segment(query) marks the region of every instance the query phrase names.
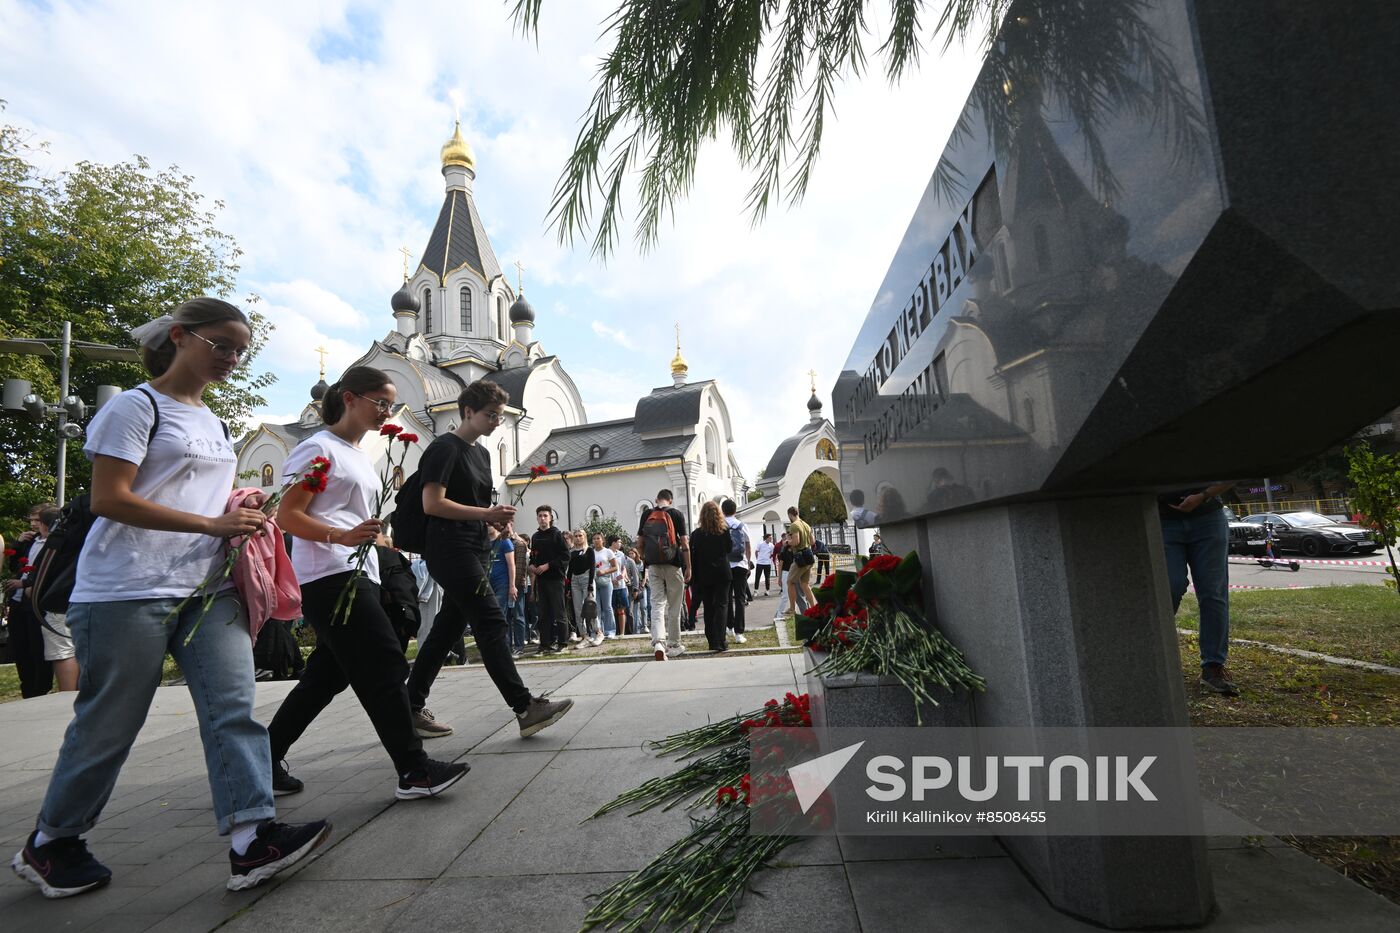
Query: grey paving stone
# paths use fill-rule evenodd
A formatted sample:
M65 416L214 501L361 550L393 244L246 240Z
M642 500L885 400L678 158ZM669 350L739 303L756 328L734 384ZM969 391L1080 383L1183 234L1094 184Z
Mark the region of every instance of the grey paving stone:
M567 744L570 749L585 748L634 747L648 740L657 739L760 708L767 699L775 697L781 699L784 692L771 685L749 685L700 689L678 689L661 693L634 694L623 692L613 697Z
M226 860L221 864L205 863L190 865L187 870L160 884L143 886L128 885L122 874L115 871L112 886L115 890L137 890L141 895L129 902L129 908L118 908L115 912L172 914L204 893L215 890L222 893L229 876L229 866ZM89 895L72 899L81 900Z
M1283 933L1287 931L1318 931L1345 930L1351 933L1400 930L1400 907L1293 849L1292 847L1240 849L1210 852L1210 860L1219 914L1210 926L1211 933Z
M377 933L386 929L413 903L415 896L427 888L427 882L394 880L364 881L311 880L304 874L279 886L257 902L255 909L240 914L220 928L221 933L265 933L270 930L295 931L302 933L325 930L337 933ZM456 929L464 928L459 914Z
M618 812L579 825L590 813L622 791L675 767L639 749L567 750L558 753L549 764L445 872L447 877L488 877L538 873L545 867L559 875L606 870L633 871L688 831L688 816L679 809L668 812L654 810L634 817Z
M619 691L645 667L646 662L627 662L576 666L578 671L558 688L561 695L575 697L593 694L611 694Z
M844 869L839 865L791 868L772 868L759 871L751 878L749 891L744 895L734 924L725 928L741 933L847 933L860 928Z
M433 879L442 874L495 817L508 807L553 757L551 753L481 756L475 760L470 773L441 797L397 802L352 835L334 837L332 846L305 872L306 879L323 880L346 879Z
M601 694L573 696L574 705L566 715L553 725L528 738L521 739L518 722L514 719L503 725L493 734L472 748L471 755L478 755L555 750L562 749L614 696ZM560 692L561 697L567 696L566 692Z
M786 691L798 689L789 655L768 655L731 658L709 658L681 659L647 664L620 690L622 694L632 693L761 685L777 687L779 695Z
M563 875L518 875L498 877L446 878L435 881L409 905L389 928L395 933L456 933L465 929L478 933L577 933L589 906L587 895L601 891L626 875L618 873Z
M38 888L13 876L7 868L6 873L17 885L0 888L0 926L7 931L39 931L80 930L124 908L134 913L150 892L150 888L123 884L117 875L109 886L76 897L54 900L44 898ZM161 913L161 908L154 908L152 912Z
M148 933L195 933L199 931L212 931L228 920L248 910L273 890L271 884L247 891L234 892L227 891L222 885L212 886L169 913L157 923L147 928Z

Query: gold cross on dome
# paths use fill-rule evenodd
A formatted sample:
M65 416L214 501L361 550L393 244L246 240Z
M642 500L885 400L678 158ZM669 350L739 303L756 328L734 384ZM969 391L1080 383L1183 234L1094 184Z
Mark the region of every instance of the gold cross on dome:
M517 273L517 291L523 296L523 277L524 265L518 260L514 262Z
M328 352L327 349L322 346L318 346L314 351L320 356L320 377L322 381L324 381L325 373L325 359Z
M403 256L403 277L405 282L407 282L409 277L409 265L411 254L409 250L405 247L400 247L399 251Z
M815 380L816 374L814 370L809 370L808 374L811 380L811 391L815 394L816 389L815 384Z

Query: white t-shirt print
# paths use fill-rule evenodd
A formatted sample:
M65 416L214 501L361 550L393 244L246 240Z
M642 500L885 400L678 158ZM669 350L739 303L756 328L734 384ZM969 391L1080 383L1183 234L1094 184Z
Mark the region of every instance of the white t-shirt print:
M89 425L84 451L91 460L102 454L139 465L131 491L143 499L168 508L209 517L223 514L236 477L236 455L220 421L207 407L189 405L164 395L147 383L141 386L150 396L137 389L124 391L100 410ZM71 603L87 603L188 596L225 560L224 539L204 534L149 530L98 517L90 530L79 559ZM149 433L156 416L150 398L159 406L159 426L153 439Z

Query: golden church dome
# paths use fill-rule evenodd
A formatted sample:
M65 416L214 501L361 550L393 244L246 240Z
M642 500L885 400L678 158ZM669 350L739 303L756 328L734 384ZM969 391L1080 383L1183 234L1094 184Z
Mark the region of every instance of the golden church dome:
M441 161L444 168L450 165L462 166L474 171L475 165L474 155L470 147L460 132L460 121L454 125L454 131L452 137L441 147Z

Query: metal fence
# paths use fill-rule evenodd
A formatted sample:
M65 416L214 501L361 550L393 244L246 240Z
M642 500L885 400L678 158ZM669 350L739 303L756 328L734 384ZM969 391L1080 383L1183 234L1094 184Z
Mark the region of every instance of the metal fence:
M1310 511L1325 515L1353 515L1353 510L1348 499L1342 498L1311 498L1301 499L1275 500L1271 509L1266 501L1255 501L1232 504L1231 508L1241 517L1267 512Z

